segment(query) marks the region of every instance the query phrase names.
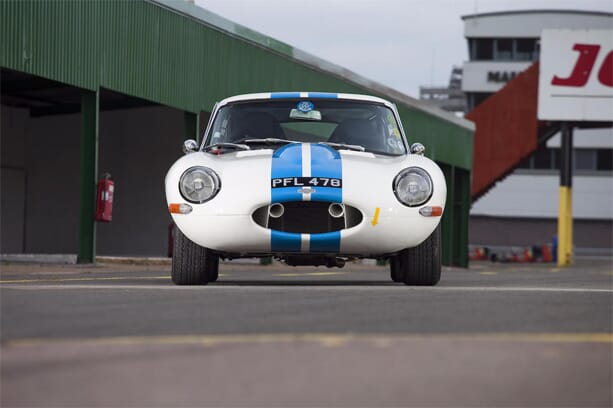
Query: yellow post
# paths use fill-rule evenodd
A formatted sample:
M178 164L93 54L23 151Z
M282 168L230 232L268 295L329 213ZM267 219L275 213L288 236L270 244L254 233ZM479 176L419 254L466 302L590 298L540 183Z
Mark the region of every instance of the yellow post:
M573 155L573 129L567 123L563 123L561 131L561 152L560 181L559 207L558 226L558 241L557 260L558 266L566 266L572 263L573 238L572 229L573 218L572 215L572 185Z
M559 201L558 236L558 241L557 256L558 266L566 266L572 264L572 248L573 244L572 223L572 187L562 186L560 188Z

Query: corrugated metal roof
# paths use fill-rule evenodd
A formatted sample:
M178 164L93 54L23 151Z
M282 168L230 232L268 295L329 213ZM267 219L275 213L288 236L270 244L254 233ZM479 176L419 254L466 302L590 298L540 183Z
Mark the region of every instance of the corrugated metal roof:
M212 28L289 57L327 74L331 74L356 84L366 90L392 98L398 102L474 131L474 123L437 108L426 105L418 100L377 82L366 78L352 71L294 47L290 45L235 23L207 10L186 1L166 0L147 0L184 15Z
M428 147L427 155L441 162L467 169L472 167L472 123L435 108L425 106L415 99L360 76L350 71L224 19L187 2L162 0L106 1L100 0L80 1L60 0L46 1L24 0L18 1L0 0L0 63L2 67L39 76L81 88L92 90L102 87L131 96L191 112L209 111L216 101L231 95L258 92L270 92L306 89L312 91L369 94L380 96L396 103L410 142L420 141Z

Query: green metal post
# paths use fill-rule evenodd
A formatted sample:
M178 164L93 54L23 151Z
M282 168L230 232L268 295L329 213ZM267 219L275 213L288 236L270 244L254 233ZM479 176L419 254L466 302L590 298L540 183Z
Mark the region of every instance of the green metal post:
M456 167L454 173L455 173L454 180L455 199L454 208L454 247L453 266L468 267L468 237L470 201L470 172Z
M193 139L199 142L199 127L200 129L199 122L199 115L189 112L184 112L185 134L185 140L189 139Z
M98 161L99 101L99 90L93 91L84 90L82 94L81 107L82 124L80 166L80 222L78 263L94 263L96 255L96 227L94 218L95 206L96 185Z
M442 263L449 266L453 264L454 233L454 222L456 217L455 213L454 198L454 188L455 184L454 177L454 167L446 164L439 163L446 179L447 189L447 194L445 210L441 221L442 227Z

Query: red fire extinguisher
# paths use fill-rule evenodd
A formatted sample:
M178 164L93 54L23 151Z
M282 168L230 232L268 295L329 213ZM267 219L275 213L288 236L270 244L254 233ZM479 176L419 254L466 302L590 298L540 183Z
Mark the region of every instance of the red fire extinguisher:
M114 183L111 179L111 175L106 172L97 184L97 194L96 205L95 220L101 222L110 222L112 219L112 212L114 188Z

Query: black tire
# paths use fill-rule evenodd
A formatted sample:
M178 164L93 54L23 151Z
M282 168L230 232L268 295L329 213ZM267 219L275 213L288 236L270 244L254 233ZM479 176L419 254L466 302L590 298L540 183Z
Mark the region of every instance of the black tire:
M191 241L181 232L179 228L175 228L171 274L172 280L176 285L205 285L209 282L216 280L218 275L218 267L219 257L209 249L200 246Z
M402 271L400 263L400 260L398 256L393 256L391 257L390 258L390 276L392 281L395 282L403 282L403 278Z
M219 274L219 256L213 256L210 258L212 259L209 266L211 271L210 279L209 282L215 282L218 280Z
M400 261L400 268L402 272L404 283L407 285L432 286L436 285L440 281L441 275L441 234L439 225L429 237L421 244L413 248L408 248L400 252L397 256Z

